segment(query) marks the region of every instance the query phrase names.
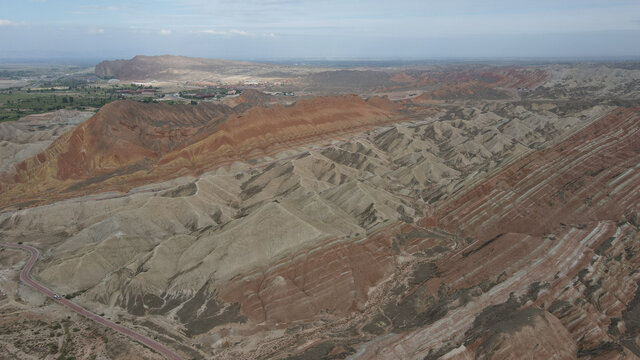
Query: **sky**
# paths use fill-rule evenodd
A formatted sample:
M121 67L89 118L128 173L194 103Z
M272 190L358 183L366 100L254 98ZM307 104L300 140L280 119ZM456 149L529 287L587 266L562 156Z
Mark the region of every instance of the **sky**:
M214 58L254 60L303 59L430 59L465 58L640 58L640 0L512 0L508 1L452 0L443 1L425 0L194 0L0 0L0 59L51 58L106 59L129 58L139 54L146 55L168 54Z

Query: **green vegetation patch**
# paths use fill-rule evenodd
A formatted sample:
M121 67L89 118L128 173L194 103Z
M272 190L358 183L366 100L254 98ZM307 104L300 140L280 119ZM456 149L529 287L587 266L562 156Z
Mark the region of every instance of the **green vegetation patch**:
M85 87L70 88L67 90L56 90L56 88L61 88L61 86L46 89L41 87L36 88L44 90L31 90L30 88L16 89L16 88L0 91L0 121L13 121L27 115L35 114L53 111L61 109L74 109L83 110L87 108L98 108L110 102L124 98L111 89L85 86Z

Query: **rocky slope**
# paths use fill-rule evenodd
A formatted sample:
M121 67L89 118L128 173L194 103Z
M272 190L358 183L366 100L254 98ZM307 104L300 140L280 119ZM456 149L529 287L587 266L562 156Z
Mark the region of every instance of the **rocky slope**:
M71 130L76 126L89 118L94 113L90 112L86 112L63 110L50 113L26 116L18 121L0 123L0 173L10 171L15 164L28 158L32 157L46 149L54 140L63 134Z
M127 190L136 185L196 173L223 165L265 156L302 144L342 136L377 125L402 120L395 105L385 99L366 101L356 96L303 99L289 106L275 104L267 108L250 102L256 100L249 95L241 103L248 105L232 107L215 103L203 103L196 105L147 104L130 101L116 101L105 106L94 116L80 126L60 137L44 151L15 165L15 171L6 174L0 184L2 204L43 202L110 189Z
M633 169L638 111L602 106L492 103L474 107L451 107L422 120L377 127L340 142L312 146L297 152L286 151L283 159L224 169L155 185L163 191L136 189L126 196L86 197L1 215L2 230L6 237L37 238L42 231L65 231L48 237L46 258L37 270L40 280L67 294L83 294L75 299L103 312L120 309L169 329L183 329L209 354L230 358L345 355L367 358L401 354L408 359L429 356L507 356L522 349L509 347L538 335L537 355L565 353L567 357L613 350L632 357L632 333L626 333L624 319L635 294L634 252L636 198L617 195L637 193ZM335 126L313 115L319 99L288 107L291 117L281 119L284 124L300 118L318 126L299 132L313 134L318 127L330 133ZM587 341L581 336L593 329L599 310L589 300L609 298L619 328L617 336L610 335L607 321ZM389 104L345 98L362 106L364 119L395 108ZM605 197L587 196L618 171L622 177L612 186L626 186ZM168 154L184 160L184 150L200 146L211 150L210 136ZM252 117L273 119L284 107L251 109ZM618 286L607 291L599 278L605 269L616 276ZM552 210L565 203L581 218L564 218ZM603 270L592 270L589 255L600 252ZM214 159L215 151L202 149L203 159ZM589 201L603 210L584 211ZM257 134L278 130L259 128L248 133ZM624 252L619 264L603 260L616 257ZM606 204L621 204L612 212ZM487 339L487 331L497 334Z
M640 195L640 114L633 86L637 69L630 65L606 65L506 67L471 66L460 69L390 70L382 77L365 72L382 91L420 90L396 102L381 97L335 96L300 99L291 104L254 91L223 103L176 106L119 102L109 105L2 178L0 233L5 240L29 242L43 250L34 277L91 309L155 336L190 358L253 359L380 359L561 358L634 359L640 357L639 199ZM334 75L348 85L359 80L352 70L318 75L330 85ZM0 291L14 282L2 278Z
M640 94L640 69L635 63L623 64L588 64L560 66L550 66L546 69L550 74L548 80L536 87L531 87L531 93L526 94L528 98L569 98L578 99L588 97L608 98L613 96L623 99L637 99Z
M399 352L410 358L443 356L447 358L503 358L523 351L532 335L537 344L529 343L528 356L568 358L583 357L614 358L634 358L640 355L637 339L635 308L639 291L638 260L638 201L640 187L636 170L640 145L636 139L640 109L618 109L608 116L550 149L533 153L513 164L442 206L436 213L421 220L420 224L456 233L456 237L465 241L457 250L430 264L433 270L420 285L403 290L407 294L401 302L425 302L424 314L429 316L421 328L371 342L357 358L394 358ZM549 326L560 329L549 332Z

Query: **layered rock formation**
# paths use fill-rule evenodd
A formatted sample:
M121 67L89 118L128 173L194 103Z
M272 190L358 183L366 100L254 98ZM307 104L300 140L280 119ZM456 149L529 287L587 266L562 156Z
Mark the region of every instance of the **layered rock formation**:
M385 123L402 120L395 106L387 100L366 101L354 95L346 97L334 97L303 99L290 106L274 105L267 108L258 105L233 107L212 103L203 103L197 106L189 105L146 104L130 101L119 101L106 105L92 118L72 131L60 137L43 152L16 165L14 172L6 175L1 185L3 204L49 201L74 195L110 189L127 190L138 184L201 172L218 166L265 156L298 145L341 136ZM256 100L249 96L239 102L244 104ZM52 189L57 189L60 193L52 195Z
M0 173L11 171L12 167L17 163L34 156L47 148L56 138L69 131L89 118L94 113L65 110L59 110L55 112L27 116L17 121L0 123Z
M638 265L637 247L640 236L637 226L639 187L636 169L639 145L636 138L640 113L637 109L617 109L610 115L550 149L534 153L513 164L451 201L434 215L423 219L420 223L453 232L464 242L454 251L432 264L433 272L419 286L407 289L402 302L426 301L424 314L430 314L420 329L374 341L365 347L366 351L355 358L394 358L400 352L408 357L483 358L499 358L523 351L525 333L535 336L536 344L531 343L527 353L535 357L554 356L561 358L590 357L615 358L632 358L640 355L638 346L634 312L640 278L634 270ZM552 211L554 202L560 201L567 212ZM557 331L547 332L549 327L559 327ZM558 334L567 340L557 343Z
M401 357L506 357L519 353L542 357L556 354L564 359L595 354L630 356L634 353L633 306L636 289L637 194L637 110L599 106L491 103L468 108L452 107L424 120L379 126L344 141L312 146L278 159L178 179L156 185L154 192L142 187L125 196L87 197L2 215L0 219L5 236L33 237L48 228L66 231L48 238L54 242L38 270L39 279L64 293L80 294L77 300L102 312L122 308L132 315L148 317L165 328L181 328L219 358L343 356L349 354L357 358ZM324 139L322 133L348 134L339 118L340 108L321 113L323 98L287 106L257 107L237 115L231 107L216 127L219 136L202 136L210 122L194 121L184 126L201 126L175 142L158 141L146 132L124 132L158 161L148 174L178 161L198 167L222 157L216 150L226 146L260 157L261 141L288 149L305 141L276 137L280 130L257 119L278 119L312 139ZM354 105L348 119L382 118L400 110L388 101L338 98ZM212 109L187 105L190 114L202 114ZM249 146L219 139L254 139ZM258 126L239 125L248 113ZM352 121L353 129L369 128L369 124Z
M121 319L183 347L184 355L230 359L281 358L423 359L516 358L636 358L640 356L639 287L640 107L625 106L638 101L619 97L634 80L635 69L627 69L628 80L618 80L610 65L597 65L589 82L583 79L588 73L565 66L502 68L473 67L460 71L390 71L379 79L381 92L428 85L442 78L442 86L397 102L375 97L340 96L300 99L291 104L254 91L223 103L177 106L115 102L52 144L46 151L19 164L2 182L0 232L8 241L27 241L42 248L42 257L34 271L35 278L96 312ZM351 70L319 75L330 83L333 75L356 79ZM609 94L609 98L572 100L580 95ZM602 88L584 84L612 82L618 85Z

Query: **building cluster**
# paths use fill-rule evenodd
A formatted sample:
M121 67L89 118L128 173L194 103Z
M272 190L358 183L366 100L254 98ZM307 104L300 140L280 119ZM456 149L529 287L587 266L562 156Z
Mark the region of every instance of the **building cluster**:
M144 89L128 89L116 90L116 94L123 95L155 95L157 89L146 88Z

